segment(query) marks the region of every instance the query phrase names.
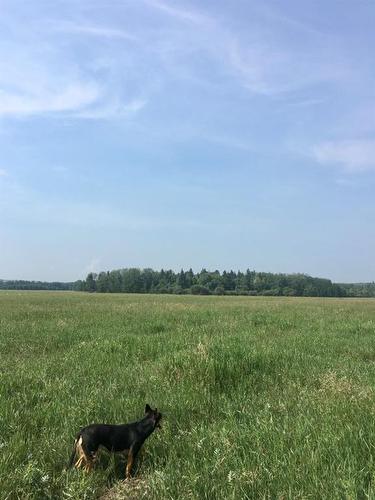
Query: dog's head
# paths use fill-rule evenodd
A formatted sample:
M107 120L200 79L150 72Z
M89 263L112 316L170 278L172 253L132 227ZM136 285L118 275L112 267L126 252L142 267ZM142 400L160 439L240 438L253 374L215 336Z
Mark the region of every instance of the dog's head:
M150 418L154 425L154 428L161 428L160 421L162 417L162 414L156 409L158 408L153 409L147 404L146 403L145 410L145 414L146 414L148 418Z

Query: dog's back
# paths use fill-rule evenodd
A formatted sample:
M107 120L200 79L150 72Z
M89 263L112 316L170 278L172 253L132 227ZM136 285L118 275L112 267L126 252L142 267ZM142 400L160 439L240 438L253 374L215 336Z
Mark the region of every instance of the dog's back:
M105 447L108 451L119 452L129 450L133 443L138 441L142 441L142 433L140 433L137 427L138 422L118 425L104 424L92 424L82 429L79 433L85 443L90 449L97 450L99 446Z

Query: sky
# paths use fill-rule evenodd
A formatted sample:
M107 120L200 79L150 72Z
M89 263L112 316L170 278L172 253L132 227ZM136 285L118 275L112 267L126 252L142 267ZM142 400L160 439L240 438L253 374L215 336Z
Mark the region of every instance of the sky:
M85 277L88 272L129 267L247 270L291 273L300 272L341 282L375 281L375 3L371 0L235 0L191 0L0 0L0 278L69 281Z

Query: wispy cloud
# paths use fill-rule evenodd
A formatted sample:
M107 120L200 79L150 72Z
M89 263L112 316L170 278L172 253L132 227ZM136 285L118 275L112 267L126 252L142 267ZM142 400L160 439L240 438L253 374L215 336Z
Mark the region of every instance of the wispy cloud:
M60 20L47 24L43 18L29 21L35 29L22 33L21 39L12 35L6 41L0 37L0 118L25 118L37 116L60 116L72 118L91 118L102 119L118 117L125 118L132 116L146 105L146 100L138 98L135 92L124 92L124 84L122 56L117 47L107 47L103 52L96 40L92 46L85 43L87 37L115 39L122 43L136 40L136 36L111 26ZM10 33L18 33L17 17L5 24ZM85 44L84 53L78 54L81 43Z
M152 7L161 11L174 18L179 20L186 21L196 24L201 24L209 22L209 18L196 10L179 8L173 6L168 3L161 0L144 0L144 3Z
M142 98L127 98L120 94L118 88L112 85L111 80L97 79L93 73L85 74L70 65L66 65L62 77L55 67L50 67L49 63L41 61L37 64L30 63L24 67L24 78L19 78L18 72L14 66L12 74L5 71L0 77L0 117L29 117L46 115L51 116L60 116L73 118L102 119L125 118L133 116L147 105L147 100Z
M5 169L1 168L0 169L0 177L4 177L7 176L7 171Z
M216 65L218 70L232 76L240 85L251 93L267 97L273 97L293 92L325 82L336 83L347 76L347 69L335 49L328 36L297 20L282 14L274 8L254 8L254 18L249 18L247 31L237 31L228 27L227 20L217 13L213 15L202 9L177 7L163 0L143 0L149 5L177 21L188 21L181 29L185 30L183 38L168 29L167 34L173 44L173 51L168 51L171 56L170 64L176 66L175 71L179 71L175 55L177 51L183 55L185 74L190 70L196 80L198 76L193 62L185 59L187 47L195 54L200 52L210 58L211 64ZM300 45L294 45L285 41L285 34L293 32L301 40ZM161 39L165 36L162 29L158 34Z
M227 59L242 85L252 93L270 97L278 96L289 93L295 93L303 88L307 89L322 83L337 83L344 78L346 70L341 63L335 61L335 54L318 55L315 48L307 47L302 51L296 47L292 48L285 45L281 45L277 38L268 40L259 34L255 40L245 41L232 34L228 37L225 48L227 55ZM331 62L328 61L331 56Z
M136 99L126 104L118 101L108 102L103 105L95 106L75 113L74 115L76 118L97 120L102 119L109 119L130 117L135 115L144 108L147 104L147 100L143 99Z
M26 116L49 113L64 112L75 110L79 110L88 106L95 102L100 95L100 89L96 84L91 83L75 82L60 88L53 89L49 88L42 88L35 92L31 89L26 89L24 84L21 93L11 92L0 90L0 116Z
M33 19L33 34L24 34L19 40L17 15L13 24L14 39L0 50L0 117L47 115L84 119L109 119L133 117L154 99L156 92L163 100L170 97L162 92L176 81L190 87L211 88L213 92L228 88L232 97L239 88L260 99L279 99L296 108L322 103L322 94L309 91L327 84L333 87L348 77L348 64L335 43L328 43L329 36L275 8L255 2L248 6L246 23L238 22L239 29L229 22L223 7L211 11L208 4L162 0L143 0L133 3L113 2L110 13L103 9L103 17L98 17L100 2L83 2L83 8L66 12L56 21L51 21L51 15L43 12ZM31 48L27 48L28 36L32 37Z
M300 20L290 17L284 13L284 8L278 8L274 5L272 6L264 2L260 2L257 6L257 10L258 10L264 14L264 16L275 20L278 24L282 24L292 30L296 30L305 35L312 35L322 37L327 37L327 33L321 31L312 26L300 21Z
M134 42L139 40L135 35L128 32L122 29L118 29L110 27L69 22L60 21L59 23L53 22L49 22L49 26L53 31L79 35L92 36L101 38L116 39L131 41Z
M371 170L375 170L375 140L347 140L345 141L329 141L319 144L313 148L312 153L315 159L320 163L324 165L330 165L337 166L350 173L361 172Z
M317 106L323 104L327 102L327 98L315 98L317 99L311 98L306 98L308 99L293 100L286 102L287 106L292 108L294 107L298 108L299 107L312 107Z

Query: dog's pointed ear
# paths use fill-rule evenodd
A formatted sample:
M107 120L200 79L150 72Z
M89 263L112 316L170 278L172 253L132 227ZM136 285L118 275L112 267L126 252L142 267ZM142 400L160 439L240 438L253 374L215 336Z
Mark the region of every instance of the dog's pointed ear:
M145 408L145 412L146 414L152 412L152 410L150 406L148 405L150 404L146 404Z

